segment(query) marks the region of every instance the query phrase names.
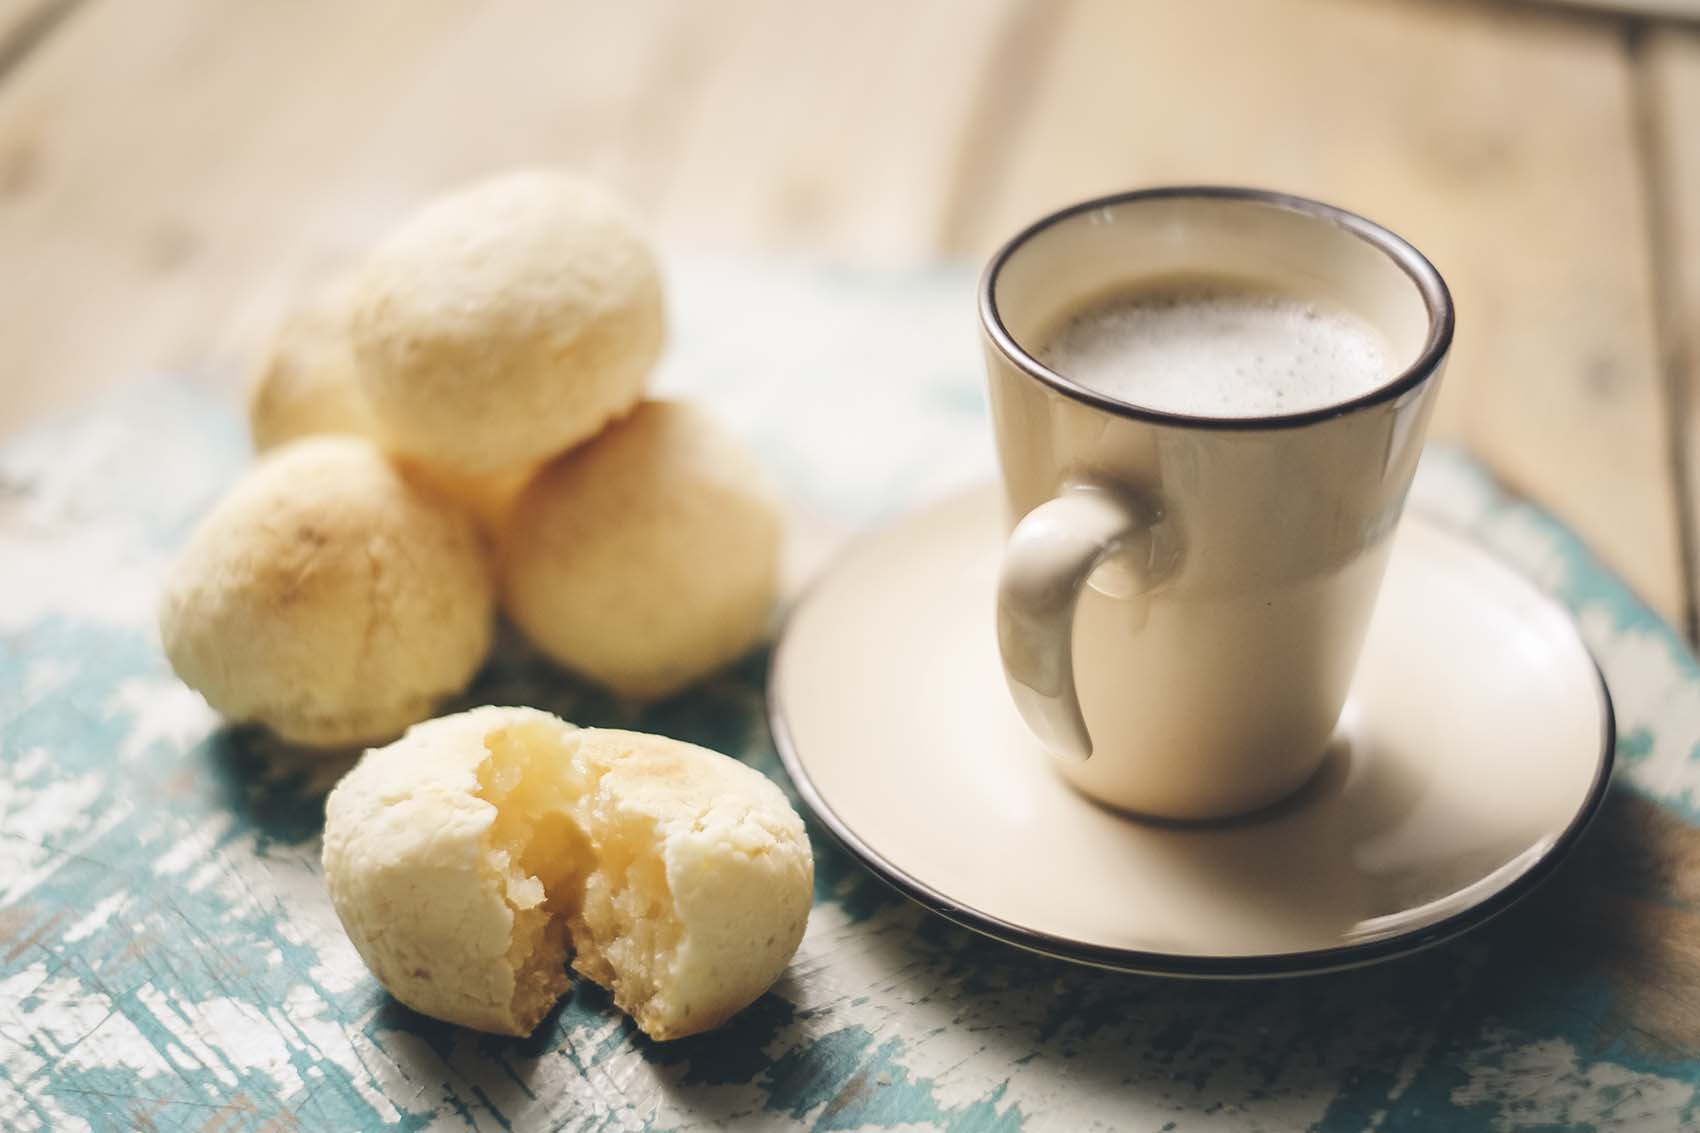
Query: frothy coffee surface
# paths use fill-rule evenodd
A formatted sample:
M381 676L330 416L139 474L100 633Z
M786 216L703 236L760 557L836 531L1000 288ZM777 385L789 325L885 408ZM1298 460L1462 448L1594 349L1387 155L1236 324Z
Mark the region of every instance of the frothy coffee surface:
M1147 283L1086 303L1058 323L1037 352L1038 360L1077 383L1133 405L1169 413L1218 417L1251 417L1299 413L1352 400L1384 384L1395 373L1390 346L1375 328L1355 314L1248 281L1211 277L1181 277Z

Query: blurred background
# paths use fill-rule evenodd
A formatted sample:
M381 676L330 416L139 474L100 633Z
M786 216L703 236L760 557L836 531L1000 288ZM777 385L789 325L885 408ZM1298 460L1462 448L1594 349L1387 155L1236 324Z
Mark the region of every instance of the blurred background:
M1072 199L1138 185L1196 180L1252 184L1322 197L1388 223L1428 252L1455 287L1461 325L1435 434L1460 441L1571 524L1660 611L1692 632L1700 262L1700 4L1679 0L1587 7L1501 0L866 0L857 4L756 0L506 3L171 0L0 0L0 433L94 400L116 384L164 372L228 386L302 284L348 262L402 212L444 188L513 165L557 163L582 169L628 195L647 215L667 254L802 258L876 267L942 260L974 265L1021 223Z

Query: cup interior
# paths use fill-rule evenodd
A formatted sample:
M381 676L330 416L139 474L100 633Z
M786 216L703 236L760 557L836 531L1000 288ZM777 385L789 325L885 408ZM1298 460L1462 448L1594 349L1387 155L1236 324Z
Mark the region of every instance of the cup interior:
M1138 280L1191 272L1250 278L1351 311L1380 330L1397 359L1397 369L1382 386L1349 403L1320 411L1331 414L1361 402L1379 401L1426 378L1450 341L1453 309L1444 283L1432 265L1406 241L1371 221L1318 202L1255 190L1199 188L1138 191L1083 204L1046 217L1017 236L991 261L982 289L982 316L991 339L1021 368L1074 397L1162 417L1186 417L1142 408L1079 385L1036 360L1040 336L1082 303ZM1248 424L1285 418L1224 419Z

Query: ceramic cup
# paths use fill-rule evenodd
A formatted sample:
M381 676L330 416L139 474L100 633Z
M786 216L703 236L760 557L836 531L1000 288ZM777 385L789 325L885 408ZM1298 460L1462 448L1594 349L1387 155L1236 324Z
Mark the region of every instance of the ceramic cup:
M1173 820L1219 818L1263 808L1292 792L1318 769L1342 709L1450 347L1455 317L1446 284L1428 260L1405 240L1360 216L1310 200L1258 190L1197 187L1136 191L1086 202L1047 216L1016 235L992 259L980 283L979 308L986 346L990 401L1010 527L997 598L997 634L1007 681L1020 713L1069 782L1107 805ZM1385 383L1347 402L1287 416L1214 418L1156 411L1080 385L1035 358L1034 338L1084 301L1140 279L1199 272L1260 279L1356 313L1382 331L1400 367Z

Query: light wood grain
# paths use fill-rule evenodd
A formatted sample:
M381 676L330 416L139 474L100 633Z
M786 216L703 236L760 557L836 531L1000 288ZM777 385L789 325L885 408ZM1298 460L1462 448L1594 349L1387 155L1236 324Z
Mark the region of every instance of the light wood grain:
M1197 181L1253 183L1321 197L1360 211L1401 231L1431 255L1452 284L1460 311L1457 344L1435 433L1465 439L1513 483L1555 509L1667 616L1683 609L1683 583L1654 337L1645 204L1634 142L1631 72L1620 34L1611 24L1541 10L1439 3L1171 4L1096 0L1075 6L1022 116L1008 128L1006 160L980 216L962 230L962 251L979 252L1038 212L1071 199L1139 184Z
M428 194L500 167L541 163L573 164L633 196L672 251L790 252L867 262L921 258L942 250L975 258L1037 212L1066 200L1139 182L1216 180L1270 184L1335 200L1396 226L1433 255L1455 286L1461 331L1436 432L1464 440L1577 528L1666 615L1682 611L1683 575L1655 340L1646 194L1635 145L1634 75L1619 23L1542 8L1407 0L1257 3L887 1L828 9L779 1L475 4L442 0L232 5L210 0L89 0L0 84L0 310L0 429L144 372L166 370L228 382L302 280L355 257L385 225Z
M1686 443L1683 472L1687 479L1690 532L1700 530L1700 420L1700 30L1667 28L1650 36L1646 58L1653 166L1660 178L1661 190L1657 197L1661 210L1657 232L1665 289L1662 326L1667 368L1674 402L1685 415L1681 426Z
M1587 12L1596 12L1664 19L1700 21L1700 0L1522 0L1527 3L1559 6Z
M39 39L56 21L69 13L79 0L0 0L0 79L4 78L4 73L29 54Z
M213 0L164 0L144 5L112 2L79 14L0 95L0 167L16 171L0 202L1 303L14 330L0 337L0 379L8 393L0 427L150 368L223 376L236 365L302 278L357 255L396 216L435 190L516 164L574 165L625 192L649 213L669 249L786 250L855 258L914 257L929 247L955 166L955 143L1012 4L954 0L911 8L895 1L830 8L765 0L703 5L654 1L624 4L308 3L233 6Z
M54 0L0 0L0 40L20 23L26 20L38 10Z

